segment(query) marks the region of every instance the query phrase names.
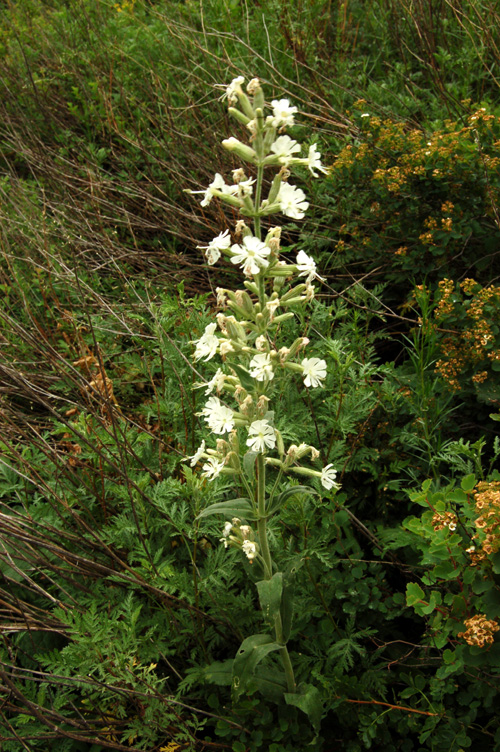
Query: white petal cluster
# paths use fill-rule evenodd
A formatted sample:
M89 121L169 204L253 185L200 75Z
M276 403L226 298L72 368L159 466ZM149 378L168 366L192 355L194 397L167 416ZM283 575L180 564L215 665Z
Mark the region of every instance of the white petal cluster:
M209 185L207 189L203 191L204 196L201 202L201 206L204 207L209 205L214 195L214 191L218 191L230 195L235 195L238 191L238 185L227 185L222 176L218 173L216 173L213 181ZM198 191L193 191L193 193L198 193Z
M214 389L219 393L223 390L226 377L223 371L219 368L216 373L213 377L206 385L205 395L210 395Z
M283 135L278 137L270 147L271 151L278 157L281 165L288 165L293 157L293 155L301 151L301 145L296 141L285 135Z
M317 151L317 146L318 145L314 144L310 146L307 159L306 161L306 165L314 177L318 176L315 170L319 170L321 172L326 174L328 171L321 163L321 153Z
M276 435L274 429L267 420L255 420L250 426L248 430L249 435L246 443L253 451L260 452L264 452L267 448L274 449L276 442Z
M287 183L282 183L280 187L277 199L280 205L281 211L287 216L296 219L302 219L306 210L309 206L309 203L304 199L306 198L304 192L300 189Z
M322 387L324 379L326 378L327 372L327 365L325 360L314 357L309 359L307 358L302 360L301 365L303 369L304 383L306 387Z
M257 554L256 545L255 543L249 540L244 540L242 544L242 550L248 558L251 563Z
M227 228L226 230L213 239L207 246L197 246L198 249L204 250L207 261L209 265L213 265L217 262L221 255L221 251L228 249L231 243L231 239Z
M329 490L333 488L337 489L341 488L339 484L334 481L337 475L337 471L333 468L333 464L329 464L323 468L321 472L321 483L325 489Z
M190 460L190 466L193 467L197 464L200 459L205 451L205 440L203 440L201 444L194 454L190 457L186 458Z
M290 105L289 99L282 99L280 100L272 100L271 104L273 108L272 125L277 128L294 126L294 116L298 111L296 107Z
M300 250L297 255L296 260L296 264L299 271L299 277L306 276L306 284L310 283L313 279L317 279L321 281L325 281L317 273L317 269L315 261L302 250Z
M234 264L241 264L245 275L249 276L258 274L262 268L266 268L269 263L267 257L270 253L270 250L263 242L252 236L244 236L242 245L234 244L231 248L232 257L230 261Z
M259 353L252 358L249 365L249 370L250 376L258 381L270 380L274 378L274 374L270 357L267 353Z
M224 466L224 461L220 461L213 457L209 457L206 462L202 467L202 477L206 477L210 481L214 480L220 473Z
M233 105L237 103L238 99L237 95L241 90L242 85L244 82L244 77L240 76L234 78L230 84L226 88L226 93L220 98L223 100L227 98L229 105Z
M206 361L210 360L217 352L219 345L219 339L214 333L217 327L217 324L213 323L206 326L205 331L201 338L193 343L196 345L194 356L195 361L199 360L203 358Z
M217 397L210 397L206 405L201 412L213 433L220 435L233 430L234 426L234 418L233 411L221 403Z

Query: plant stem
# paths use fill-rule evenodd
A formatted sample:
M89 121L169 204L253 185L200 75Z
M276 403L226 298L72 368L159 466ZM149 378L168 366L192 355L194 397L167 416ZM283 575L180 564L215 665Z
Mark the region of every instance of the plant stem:
M272 578L272 561L269 549L267 537L266 516L265 479L265 462L264 455L259 453L257 460L258 488L258 531L260 548L260 552L264 562L264 574L266 581ZM288 692L293 693L296 691L296 684L293 669L287 648L284 644L279 650L286 678ZM283 643L284 639L280 612L275 617L275 634L277 643Z
M264 455L259 453L257 460L258 487L257 491L258 495L258 529L260 549L264 561L265 579L270 579L272 576L272 562L268 545L266 524L265 485L265 464Z

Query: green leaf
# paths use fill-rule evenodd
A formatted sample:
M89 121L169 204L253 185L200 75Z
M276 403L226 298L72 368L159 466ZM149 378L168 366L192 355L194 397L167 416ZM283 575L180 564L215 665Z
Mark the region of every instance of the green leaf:
M459 570L455 566L452 561L442 561L434 567L433 571L433 575L441 579L448 580L455 578L459 575Z
M280 609L283 589L283 572L277 572L268 580L263 580L256 583L264 620L273 628L275 624L275 617L280 613Z
M255 382L246 369L240 365L232 363L231 367L237 375L243 388L249 392L253 392L255 388Z
M233 659L229 659L222 662L217 661L212 663L204 669L204 675L207 682L220 686L231 686L232 682L232 677Z
M283 580L283 591L281 605L281 612L283 637L285 644L288 640L290 635L293 617L293 602L295 579L296 572L303 565L304 561L301 557L297 557L289 563L284 573Z
M425 600L425 596L424 592L420 586L416 583L408 583L406 590L406 602L408 606L414 606L420 602L420 601Z
M244 693L249 686L253 678L254 671L258 664L271 652L280 649L281 646L273 641L272 637L265 634L257 634L249 637L244 640L239 649L234 660L232 676L232 694L235 701Z
M318 733L320 728L322 709L321 695L317 688L312 685L305 684L301 684L298 689L298 693L286 693L284 696L287 704L297 707L307 715L316 733Z
M473 489L476 484L476 479L474 474L469 474L463 478L461 482L461 486L462 490L466 493L470 493Z
M249 500L244 498L238 498L229 501L212 504L201 512L196 519L200 519L209 516L217 514L222 514L230 518L235 517L246 519L255 519L253 507Z
M258 453L253 451L248 451L243 457L243 468L248 478L252 483L255 477L255 463Z
M278 671L275 667L269 668L262 666L259 669L258 675L254 674L250 683L255 685L259 692L268 698L276 702L280 701L287 689L286 676L284 671Z
M278 495L267 512L271 513L282 507L288 499L296 495L307 495L305 494L314 495L319 495L315 489L308 486L300 485L294 485L296 486L291 486Z

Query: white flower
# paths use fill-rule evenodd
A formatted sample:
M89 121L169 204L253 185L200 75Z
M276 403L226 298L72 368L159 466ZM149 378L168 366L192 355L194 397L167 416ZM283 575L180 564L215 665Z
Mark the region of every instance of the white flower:
M222 536L225 538L229 537L229 534L230 536L232 530L233 524L232 522L226 521L222 532Z
M327 366L324 360L314 357L309 359L307 358L302 360L301 365L303 369L304 383L306 387L323 387L322 381L326 378L327 370Z
M213 391L215 387L217 393L220 393L223 389L226 377L223 371L219 368L213 377L206 385L205 395L210 395Z
M213 323L206 326L205 331L201 338L199 340L195 341L196 347L194 355L194 359L197 360L203 358L207 361L213 357L217 352L219 344L219 339L214 333L217 327L218 326Z
M275 299L271 300L266 303L266 307L269 312L271 321L273 320L275 312L280 305L280 301L278 297Z
M296 264L299 271L299 277L303 276L307 276L306 280L306 284L310 283L315 278L319 280L324 281L317 273L317 269L315 261L302 250L300 250L297 255L296 260Z
M257 181L253 178L249 178L238 183L238 189L239 195L242 199L246 196L251 196L253 192L253 184Z
M246 442L246 445L250 447L253 451L260 452L264 452L266 448L273 449L276 444L276 435L273 427L269 425L268 420L255 420L250 426L248 430L249 437Z
M289 99L282 99L280 100L274 100L271 102L273 109L272 125L276 128L289 126L293 126L294 122L294 116L297 112L297 108L290 105Z
M227 86L226 91L221 98L222 101L227 98L229 106L237 103L238 99L237 94L241 92L241 87L244 82L244 77L240 76L234 78L231 83Z
M224 461L219 461L213 457L209 457L206 463L202 467L203 471L201 475L209 480L215 479L220 473L224 466Z
M370 113L362 113L360 117L364 118L369 117L370 117Z
M251 533L251 529L250 526L246 525L241 525L240 528L240 532L243 538L244 539L248 539Z
M282 183L278 195L277 200L279 201L281 210L285 215L295 219L300 219L304 217L304 213L310 204L305 199L305 195L303 191L287 183Z
M244 540L242 544L242 549L245 554L250 561L252 561L256 555L257 552L255 543L249 540Z
M213 239L207 246L197 246L198 249L204 250L209 265L213 265L220 258L222 250L228 249L231 243L231 239L227 228L226 230Z
M339 489L340 485L334 481L337 475L337 471L334 469L332 463L322 469L321 474L321 483L325 489L329 490L332 488Z
M222 434L233 430L234 426L234 422L233 411L229 408L223 405L217 397L210 397L205 407L201 412L212 431L216 434Z
M249 365L249 370L250 376L258 381L272 380L274 378L274 374L270 357L267 353L259 353L252 358Z
M205 451L205 448L206 444L204 439L201 444L197 450L196 450L195 454L187 458L188 459L190 460L190 466L193 467L195 466Z
M203 193L204 195L200 205L204 207L209 205L214 195L214 191L219 191L223 193L234 195L237 193L238 187L237 185L227 186L222 176L218 173L216 173L214 179L210 184L206 190L196 191L190 191L191 194Z
M221 339L219 352L222 357L226 356L229 352L234 352L234 348L230 341L228 340L222 340Z
M280 159L280 163L284 165L288 165L293 156L294 153L299 153L301 150L301 145L286 135L284 135L277 138L271 146L270 148L273 153Z
M270 254L270 250L263 242L252 236L247 236L243 238L243 245L234 244L231 248L232 257L230 261L234 264L241 264L246 276L254 275L259 273L261 269L267 267L269 263L266 257Z
M306 163L308 168L314 177L317 177L315 170L319 170L320 172L327 173L327 169L321 164L321 153L317 151L317 144L312 144L309 149L307 161Z

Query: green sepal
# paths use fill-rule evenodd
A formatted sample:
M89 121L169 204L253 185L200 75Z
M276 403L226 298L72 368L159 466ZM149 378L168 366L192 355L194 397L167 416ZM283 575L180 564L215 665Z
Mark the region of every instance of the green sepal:
M217 514L222 514L230 518L235 517L247 519L255 519L255 515L253 507L249 500L245 498L239 498L213 504L200 512L196 519L200 519L209 516Z
M251 683L254 677L254 671L257 666L269 653L280 649L280 645L274 642L271 636L264 634L256 634L245 639L242 643L234 659L232 677L232 697L235 702L245 692Z

